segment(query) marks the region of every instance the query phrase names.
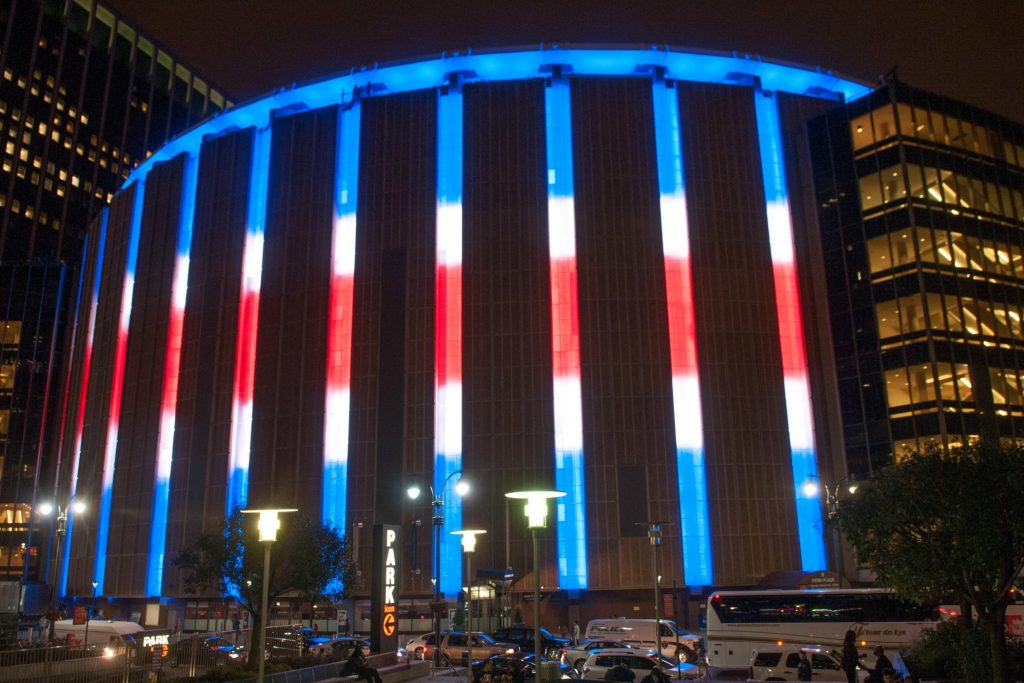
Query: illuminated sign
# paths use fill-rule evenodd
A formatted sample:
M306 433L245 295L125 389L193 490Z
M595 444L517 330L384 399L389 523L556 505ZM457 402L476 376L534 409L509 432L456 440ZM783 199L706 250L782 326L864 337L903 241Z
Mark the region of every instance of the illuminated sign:
M169 634L159 634L155 635L147 635L143 636L143 647L148 647L162 645L169 645Z
M397 628L398 622L397 606L399 597L398 590L400 539L399 526L378 524L374 526L374 562L373 567L371 613L371 649L375 652L392 652L397 650L398 646Z

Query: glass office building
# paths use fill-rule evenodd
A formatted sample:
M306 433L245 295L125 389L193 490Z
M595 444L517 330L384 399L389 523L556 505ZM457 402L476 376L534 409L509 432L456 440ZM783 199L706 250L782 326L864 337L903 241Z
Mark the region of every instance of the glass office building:
M231 105L222 93L94 0L4 0L0 5L0 328L4 333L0 353L0 579L45 581L45 551L50 525L32 514L33 502L53 500L60 428L68 413L63 388L68 377L61 355L73 332L69 319L77 296L86 227L135 167L172 136Z
M835 348L846 457L850 473L861 478L910 450L957 446L979 439L1020 439L1024 431L1024 127L981 110L892 81L868 96L810 121L809 130Z

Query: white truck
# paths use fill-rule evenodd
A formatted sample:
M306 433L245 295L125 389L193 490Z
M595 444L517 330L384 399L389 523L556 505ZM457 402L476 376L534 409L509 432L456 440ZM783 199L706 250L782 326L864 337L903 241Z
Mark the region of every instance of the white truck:
M137 623L128 621L91 620L87 623L76 624L70 619L55 621L54 632L56 638L65 641L70 645L103 646L115 643L119 646L135 639L135 635L143 631L143 627Z
M635 647L657 649L659 627L660 627L662 654L681 661L694 662L697 658L697 653L701 648L701 636L680 631L673 620L661 619L660 624L654 619L640 619L620 617L609 619L594 619L588 623L585 634L586 639L605 638L618 640Z

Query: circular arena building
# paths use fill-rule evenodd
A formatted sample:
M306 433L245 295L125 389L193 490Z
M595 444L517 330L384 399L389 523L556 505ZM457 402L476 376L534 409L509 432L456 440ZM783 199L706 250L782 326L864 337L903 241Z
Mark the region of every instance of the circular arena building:
M704 53L661 47L541 47L463 53L359 70L278 91L220 114L176 139L139 165L89 232L71 353L70 386L60 460L63 495L92 501L91 513L73 521L61 570L61 591L150 606L187 595L172 558L201 533L214 530L234 506L295 507L344 529L369 577L373 524L396 524L402 529L400 587L402 620L428 612L432 574L431 501L404 496L408 483L431 484L443 503L439 587L452 602L466 584L456 529L482 528L473 566L512 570L513 581L480 601L485 618L540 598L548 626L616 614L653 615L650 521L663 525L658 568L669 614L713 586L750 586L773 570L835 570L821 498L804 484L844 477L843 448L806 121L869 92L868 86L816 69L770 62L752 55ZM519 504L504 493L535 487L560 490L539 538L541 595L533 595L531 535ZM459 471L473 488L461 499L450 484Z

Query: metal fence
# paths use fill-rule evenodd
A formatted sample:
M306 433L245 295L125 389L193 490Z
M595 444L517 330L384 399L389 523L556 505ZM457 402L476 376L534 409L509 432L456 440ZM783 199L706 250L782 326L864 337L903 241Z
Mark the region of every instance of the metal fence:
M216 668L235 663L245 664L251 650L251 631L223 631L192 634L177 634L151 639L139 632L137 640L116 640L101 646L38 645L14 650L0 651L0 683L158 683L165 680L197 678ZM305 643L298 627L285 626L267 628L267 655L271 661L302 657Z

